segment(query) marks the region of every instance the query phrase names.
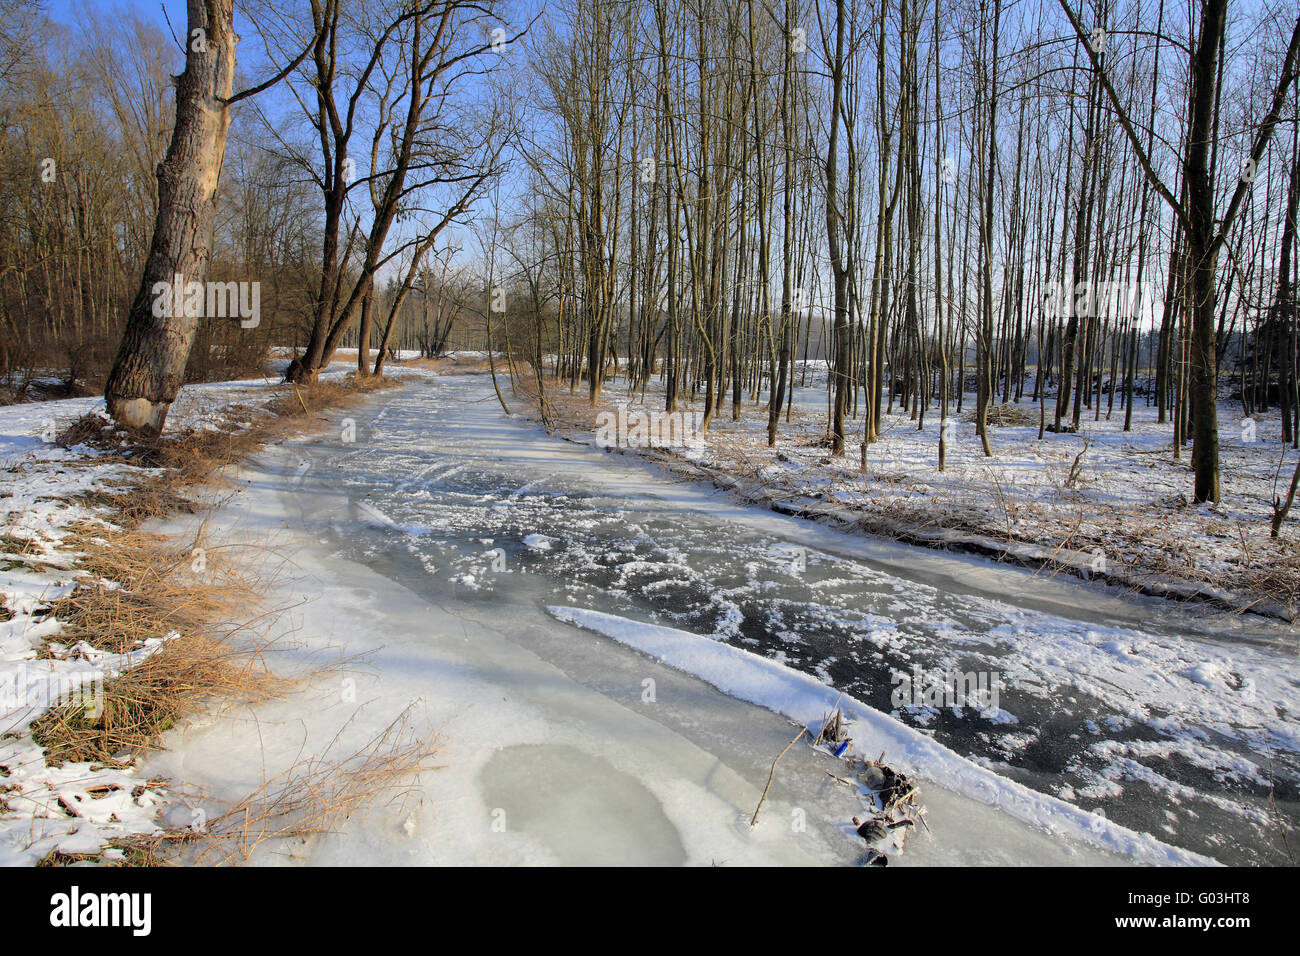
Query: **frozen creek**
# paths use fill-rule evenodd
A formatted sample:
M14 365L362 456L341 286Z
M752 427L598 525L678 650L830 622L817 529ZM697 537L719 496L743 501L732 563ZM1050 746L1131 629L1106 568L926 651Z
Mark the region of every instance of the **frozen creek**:
M720 692L711 684L611 639L647 623L656 640L721 642L812 677L865 705L853 745L920 777L930 830L915 834L893 864L1195 862L1286 863L1279 833L1296 820L1300 733L1296 638L1278 625L1143 599L951 555L848 535L743 505L710 489L682 484L642 461L547 437L538 427L504 416L485 377L475 376L428 378L346 413L353 421L267 451L242 477L239 493L215 516L217 534L265 544L289 560L272 597L293 606L279 653L302 662L345 661L349 693L315 685L274 704L227 714L186 731L157 768L219 796L233 796L302 756L365 741L411 705L441 738L440 766L403 797L294 852L265 850L266 862L463 863L852 863L863 849L848 820L862 809L856 794L821 771L840 772L838 762L800 745L784 757L757 829L747 827L772 760L793 735L789 718ZM913 670L999 673L998 710L893 707L891 674Z

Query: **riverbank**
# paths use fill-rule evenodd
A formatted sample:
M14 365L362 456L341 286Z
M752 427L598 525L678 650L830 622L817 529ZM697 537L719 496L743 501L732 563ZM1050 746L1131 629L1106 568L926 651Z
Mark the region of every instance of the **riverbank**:
M160 815L179 799L172 782L141 772L142 761L180 723L223 703L268 701L288 685L266 667L263 630L276 612L261 601L273 572L260 549L235 547L208 534L205 520L229 488L224 475L249 453L304 428L318 427L322 411L354 402L384 383L347 381L337 371L309 389L291 389L263 379L183 388L163 437L141 444L115 431L95 397L0 408L0 721L0 863L149 862L165 840L193 837L193 819L169 833ZM155 526L177 512L199 516L197 525L184 538L163 534Z

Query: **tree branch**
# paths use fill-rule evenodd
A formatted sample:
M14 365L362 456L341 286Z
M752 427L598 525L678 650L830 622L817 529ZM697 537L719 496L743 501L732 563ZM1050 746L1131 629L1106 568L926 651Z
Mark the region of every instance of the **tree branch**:
M1189 228L1189 221L1185 211L1159 177L1139 139L1127 113L1121 105L1115 91L1101 66L1097 51L1093 49L1090 39L1081 22L1068 5L1067 0L1059 0L1060 5L1076 32L1085 49L1122 128L1128 137L1149 182L1170 207L1184 229Z
M1257 168L1278 121L1289 88L1295 77L1297 58L1300 54L1300 17L1297 17L1283 67L1282 75L1276 88L1270 110L1261 123L1250 157L1251 169ZM1253 175L1248 178L1244 175L1239 178L1237 187L1222 218L1220 227L1210 246L1211 256L1221 247L1247 193L1253 184Z

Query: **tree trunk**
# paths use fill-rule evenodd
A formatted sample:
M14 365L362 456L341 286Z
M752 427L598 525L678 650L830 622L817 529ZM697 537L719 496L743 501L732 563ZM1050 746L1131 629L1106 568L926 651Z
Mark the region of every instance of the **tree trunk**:
M848 276L842 251L841 232L843 217L838 201L837 158L845 66L844 44L845 24L845 0L836 0L835 52L831 67L832 97L828 151L825 166L826 192L826 223L834 293L833 360L834 391L831 426L832 454L838 456L844 455L844 414L848 398L848 372L849 356L847 292Z
M149 434L159 434L183 380L199 317L173 299L165 309L154 289L171 288L179 275L182 283L203 282L207 273L215 215L215 204L229 125L229 107L235 63L232 0L188 0L187 66L176 82L176 121L168 151L158 170L158 209L151 246L139 288L131 306L124 335L105 386L108 411L120 425Z
M1191 408L1193 435L1194 500L1198 503L1220 499L1217 412L1217 359L1214 335L1216 295L1215 280L1216 264L1214 194L1209 164L1216 81L1216 64L1226 13L1226 0L1208 0L1203 5L1200 35L1192 67L1192 85L1187 157L1187 270L1191 331Z
M373 306L375 291L372 285L368 290L363 300L358 335L357 378L366 377L369 373L369 346L373 321Z

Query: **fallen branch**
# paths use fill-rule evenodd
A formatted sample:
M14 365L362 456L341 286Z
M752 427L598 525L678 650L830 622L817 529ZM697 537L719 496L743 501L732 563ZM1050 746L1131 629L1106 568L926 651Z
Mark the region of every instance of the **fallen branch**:
M800 728L798 733L783 750L773 762L771 768L767 782L761 795L750 823L751 828L756 825L760 811L774 778L776 767L779 761L785 754L806 732L806 728Z

